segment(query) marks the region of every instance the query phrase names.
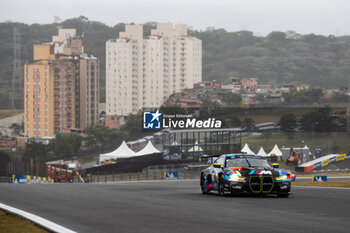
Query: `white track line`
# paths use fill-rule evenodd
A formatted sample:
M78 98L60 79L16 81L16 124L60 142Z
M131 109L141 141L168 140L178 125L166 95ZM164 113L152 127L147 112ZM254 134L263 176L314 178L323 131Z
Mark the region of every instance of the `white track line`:
M38 216L19 209L0 203L0 209L2 209L13 214L20 216L33 222L45 228L54 232L65 233L76 233L76 232L66 228L48 220Z

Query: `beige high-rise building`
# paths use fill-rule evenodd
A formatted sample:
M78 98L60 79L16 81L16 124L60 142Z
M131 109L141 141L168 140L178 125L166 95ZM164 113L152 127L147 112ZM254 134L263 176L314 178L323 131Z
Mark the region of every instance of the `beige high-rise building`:
M99 80L99 63L97 58L83 54L82 40L76 37L75 29L59 29L59 36L53 36L52 42L43 44L34 45L34 51L33 60L26 62L24 66L24 110L25 114L24 126L25 136L32 137L37 137L52 136L56 133L63 132L69 132L70 129L77 128L81 129L98 124Z
M106 42L106 115L112 115L125 116L131 113L136 113L144 108L159 108L172 93L181 91L186 88L193 88L193 84L202 81L202 44L200 40L187 34L187 25L175 25L175 29L171 23L158 23L156 29L151 30L151 35L145 39L143 37L143 29L141 25L126 25L125 32L120 32L118 39L112 39Z

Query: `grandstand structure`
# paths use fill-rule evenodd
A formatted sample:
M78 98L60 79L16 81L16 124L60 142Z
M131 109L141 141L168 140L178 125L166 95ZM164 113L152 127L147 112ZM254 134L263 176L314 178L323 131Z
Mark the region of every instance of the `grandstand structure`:
M162 135L162 139L163 151L170 153L178 153L183 154L192 155L193 158L197 157L201 154L214 154L233 153L241 151L241 137L247 134L243 129L239 128L222 128L220 129L194 129L172 130L164 130Z

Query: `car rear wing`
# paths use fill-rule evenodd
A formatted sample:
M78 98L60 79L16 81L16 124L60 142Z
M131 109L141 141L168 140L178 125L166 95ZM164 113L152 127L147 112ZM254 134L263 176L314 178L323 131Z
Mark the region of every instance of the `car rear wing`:
M208 155L204 154L200 156L199 161L200 162L207 161L208 164L212 164L214 160L220 156L221 155L212 155L214 154Z
M213 158L216 157L214 158L221 156L219 155L211 155L213 154L209 155L204 154L199 157L204 158Z

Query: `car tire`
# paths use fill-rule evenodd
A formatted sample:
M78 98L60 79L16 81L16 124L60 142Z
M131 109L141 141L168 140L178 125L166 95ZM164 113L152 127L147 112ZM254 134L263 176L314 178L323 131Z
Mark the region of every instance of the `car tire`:
M224 180L223 176L221 176L219 182L218 189L218 193L220 196L224 196L225 195L224 184Z
M206 194L209 192L206 191L204 179L204 175L203 174L201 175L200 184L202 194Z

